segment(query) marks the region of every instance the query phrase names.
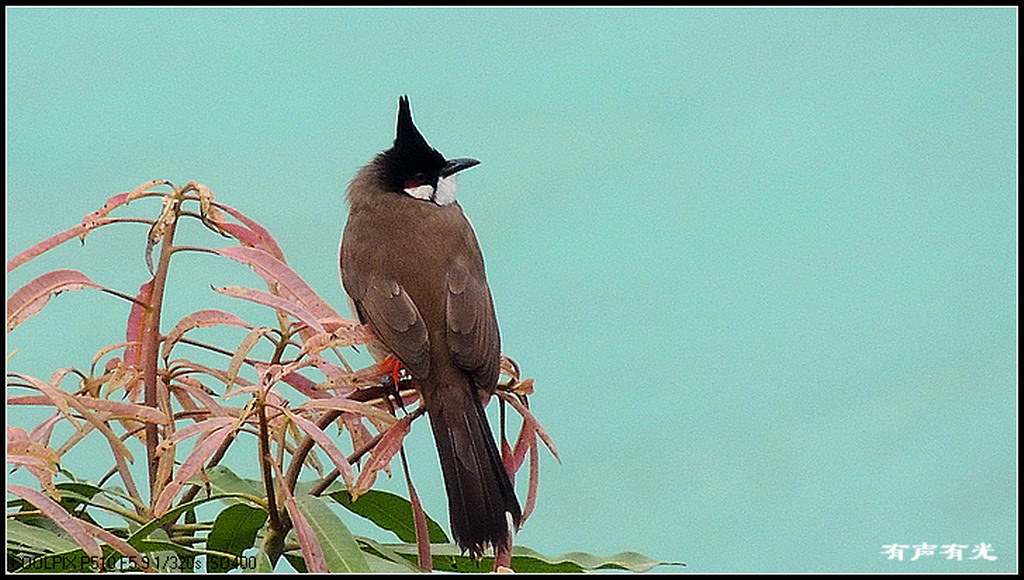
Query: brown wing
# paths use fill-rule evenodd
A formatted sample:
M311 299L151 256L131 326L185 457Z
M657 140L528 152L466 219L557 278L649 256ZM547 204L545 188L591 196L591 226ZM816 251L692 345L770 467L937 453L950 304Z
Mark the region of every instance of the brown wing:
M429 341L426 327L416 306L403 288L394 280L373 276L363 288L361 295L353 299L360 316L365 318L363 322L369 324L378 340L394 353L407 369L418 379L425 379L429 374L430 369L429 352Z
M473 276L465 265L456 259L449 267L447 278L447 329L448 347L454 363L472 376L477 387L491 393L496 389L500 363L500 339L491 296L485 278Z

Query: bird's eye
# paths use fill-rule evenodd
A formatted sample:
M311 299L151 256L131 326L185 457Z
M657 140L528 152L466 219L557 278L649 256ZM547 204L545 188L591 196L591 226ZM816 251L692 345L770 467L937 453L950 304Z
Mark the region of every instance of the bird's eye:
M426 176L421 172L406 179L404 186L406 189L419 187L427 183Z

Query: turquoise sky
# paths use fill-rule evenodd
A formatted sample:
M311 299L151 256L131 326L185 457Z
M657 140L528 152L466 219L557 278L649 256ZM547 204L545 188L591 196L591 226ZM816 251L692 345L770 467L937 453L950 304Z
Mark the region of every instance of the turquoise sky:
M483 160L460 178L460 199L477 230L487 263L505 348L538 383L531 406L557 442L564 463L543 456L539 504L517 540L544 553L640 551L658 559L687 562L691 572L754 571L982 572L1016 570L1017 396L1017 13L1016 9L7 9L7 257L79 221L111 195L150 179L197 180L275 232L293 268L338 309L346 308L336 271L336 251L344 220L343 189L357 169L392 141L397 97L408 93L419 129L445 154ZM9 369L45 377L61 366L87 367L98 348L123 339L124 303L100 293L64 294L8 336ZM75 267L105 285L133 293L147 276L142 256L144 228L127 226L69 244L10 274L7 293L49 269ZM183 254L168 290L168 322L202 307L266 315L211 292L210 285L261 285L246 267ZM419 490L431 514L446 522L442 485L425 422L409 441ZM990 543L998 560L950 561L939 555L898 562L881 555L883 544L976 544ZM156 209L141 201L126 213L147 216ZM8 420L26 425L34 415L18 410ZM196 228L194 242L222 246ZM254 477L250 461L228 465Z

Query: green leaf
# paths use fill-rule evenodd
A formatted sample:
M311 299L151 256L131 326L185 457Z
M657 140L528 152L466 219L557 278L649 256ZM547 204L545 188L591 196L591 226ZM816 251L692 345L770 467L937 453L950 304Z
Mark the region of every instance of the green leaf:
M249 495L261 498L265 498L265 491L263 483L258 480L242 478L226 467L218 465L206 472L207 478L210 484L211 492L215 494L233 493ZM190 482L204 485L198 478L193 478Z
M7 537L9 551L11 542L31 548L33 552L41 552L45 553L60 552L75 550L77 546L73 541L50 530L24 523L15 519L7 519Z
M179 505L172 509L159 518L153 519L149 521L144 525L133 532L127 540L130 544L138 548L137 542L146 539L149 535L162 526L175 520L183 513L209 502L216 501L233 499L250 500L251 496L233 493L214 494L209 497L196 500L183 504Z
M645 572L659 565L674 565L685 566L683 563L657 561L637 552L625 552L608 557L601 557L579 552L573 552L550 558L524 546L513 546L512 567L516 572L527 573L582 572L603 569L617 569L638 572ZM489 557L477 562L467 556L463 556L460 548L454 544L430 545L434 569L438 571L479 572L489 572L493 567L493 558ZM416 561L417 549L415 544L383 544L411 561Z
M265 510L240 503L229 506L219 513L208 536L206 545L207 549L220 551L240 557L246 549L251 548L254 544L258 533L269 517ZM207 557L206 564L208 572L226 572L236 567L238 563L230 559Z
M356 538L367 557L373 572L421 572L417 562L409 559L372 539L360 536Z
M391 531L403 542L415 543L415 525L411 503L406 499L398 495L378 490L370 490L353 502L350 494L346 489L330 493L331 498L354 513L368 519L381 528ZM427 520L429 540L432 543L446 543L450 542L442 527L428 516Z
M62 491L70 491L90 499L98 493L104 492L104 490L98 486L87 482L64 482L56 484L55 487Z
M327 565L330 572L346 573L369 572L370 568L363 554L355 540L340 518L332 511L325 501L320 498L308 495L299 495L295 499L297 506L309 523L317 537Z
M416 566L412 565L403 558L398 559L401 561L395 561L383 558L370 554L365 554L371 573L398 573L405 574L421 572Z

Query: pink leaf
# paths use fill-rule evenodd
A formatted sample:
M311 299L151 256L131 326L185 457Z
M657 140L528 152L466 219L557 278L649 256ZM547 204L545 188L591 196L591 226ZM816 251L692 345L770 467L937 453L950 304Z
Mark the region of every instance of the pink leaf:
M29 439L29 435L21 428L9 426L6 456L7 463L18 466L23 466L33 474L48 493L59 499L59 492L52 482L52 478L56 475L60 460L60 453L45 444L36 442Z
M308 571L314 573L327 573L328 571L323 551L311 526L299 508L293 496L289 495L285 502L287 512L293 524Z
M19 378L27 382L30 386L43 393L51 405L56 406L64 418L65 418L77 429L81 428L80 424L74 418L74 410L67 400L70 396L62 390L51 385L34 377L15 373L10 375ZM7 402L13 405L12 400L17 399L16 397L10 397ZM26 403L29 404L37 404L35 403Z
M414 527L417 547L418 559L418 564L422 570L432 570L432 561L430 545L428 524L425 512L419 499L409 473L408 469L405 469L405 476L409 493L409 498L414 517Z
M213 205L225 211L243 223L252 233L256 235L259 241L253 245L264 250L281 261L286 262L283 252L270 232L257 222L239 211L227 205L218 203L214 203Z
M49 300L51 295L68 290L76 290L85 288L104 289L80 272L73 270L55 270L39 276L17 290L7 301L7 331L9 332L27 319L39 312Z
M82 521L74 517L66 511L57 503L45 495L33 489L18 485L8 484L6 488L8 492L18 496L35 506L42 514L50 519L67 533L73 541L89 555L95 558L102 558L102 551L100 547L84 528Z
M181 319L167 336L163 344L161 357L165 358L169 357L172 348L185 332L194 328L202 328L223 325L236 326L250 329L254 327L234 314L218 310L200 310Z
M350 489L353 501L372 487L379 471L389 466L391 459L401 448L405 437L408 433L411 425L408 415L399 420L383 434L380 440L371 452L371 457L361 471L355 486Z
M506 469L509 473L510 477L517 473L526 457L528 451L536 442L536 432L532 425L524 422L514 447L511 452L507 456L503 455L503 459Z
M71 228L65 231L54 235L32 246L14 257L7 262L7 272L9 273L14 269L53 248L69 240L83 235L92 229L109 222L111 220L101 220L90 226L83 224L78 224Z
M53 406L54 404L50 397L39 395L24 395L20 396L9 396L6 401L8 406L15 405L28 405Z
M142 366L140 361L142 345L142 336L145 329L147 308L141 305L150 303L154 280L150 280L141 285L136 299L138 302L133 303L128 318L126 332L126 340L129 344L125 349L124 363L128 366L138 368Z
M229 392L237 378L239 370L245 361L246 357L260 340L272 330L266 327L258 327L252 329L245 337L242 342L233 355L227 370L228 380L226 388Z
M297 302L273 295L269 293L253 289L235 286L217 287L213 290L226 295L250 301L267 306L294 317L316 331L326 332L314 314Z
M12 442L23 442L27 443L29 439L28 433L23 428L14 426L8 425L7 428L8 450Z
M179 383L173 392L182 392L198 402L199 407L214 416L227 416L229 413L228 408L223 407L217 403L211 395L212 391L196 378L184 375L179 375L174 379Z
M535 437L529 447L530 458L529 479L527 499L522 514L522 520L524 523L534 509L538 492L539 474L539 450Z
M322 333L312 334L304 339L301 353L318 353L328 348L353 346L365 343L370 337L364 326L354 322L350 325L340 326L332 333Z
M206 212L207 220L214 226L219 229L220 233L236 238L241 244L256 247L261 245L261 240L259 236L248 228L241 224L228 222L227 219L216 204L211 203Z
M179 491L192 476L200 470L207 459L214 454L225 440L233 434L235 430L233 426L227 426L213 432L204 440L196 444L191 454L187 457L179 468L174 478L163 490L153 508L154 514L158 517L163 515L169 508L171 503Z
M520 413L524 421L530 423L533 428L555 458L560 461L554 442L527 407L520 403L515 396L509 394L499 390L495 394L512 405L515 410Z
M157 448L157 453L162 453L172 446L190 437L199 433L205 433L233 425L238 423L238 419L231 417L217 417L210 418L194 423L176 431L173 435L164 439Z
M306 282L285 263L261 249L236 246L231 246L215 251L220 254L250 266L253 270L271 286L276 284L288 295L304 306L319 319L336 318L341 318L339 314L316 293Z
M79 520L82 525L90 535L106 543L122 554L132 559L138 568L144 570L148 569L150 565L139 551L122 539L110 532L91 523L84 520ZM122 571L119 567L116 571Z
M314 423L283 407L280 409L323 450L324 450L338 469L339 473L342 475L347 486L351 488L354 479L354 474L350 465L346 457L337 447L329 436Z
M372 405L343 397L331 397L333 398L307 400L297 408L312 409L328 409L339 410L370 418L389 426L397 422L396 417Z
M81 223L63 232L54 235L22 252L7 262L7 269L8 273L19 266L55 247L75 237L83 238L87 233L96 228L111 223L111 219L107 217L112 210L137 198L143 196L150 187L161 184L170 185L166 180L155 180L142 184L133 191L119 194L110 197L100 209L84 217Z
M30 440L40 443L48 445L54 427L62 418L60 414L58 413L34 427L29 435Z
M151 407L130 403L96 398L85 396L74 397L82 408L107 413L107 419L130 419L138 421L163 425L168 425L171 421L163 412Z
M185 360L179 360L175 362L180 364L182 369L187 369L205 374L227 385L231 379L235 383L245 386L253 384L242 377L236 377L230 379L225 371L220 369L209 367L193 361Z
M83 225L91 225L107 217L113 210L134 200L147 195L163 195L153 192L148 192L149 189L158 185L167 185L173 187L173 184L165 180L152 180L141 184L131 191L120 193L110 197L101 208L85 217L82 221Z
M282 380L303 394L310 398L329 398L330 394L322 390L318 390L314 381L298 373L293 372L283 375Z

